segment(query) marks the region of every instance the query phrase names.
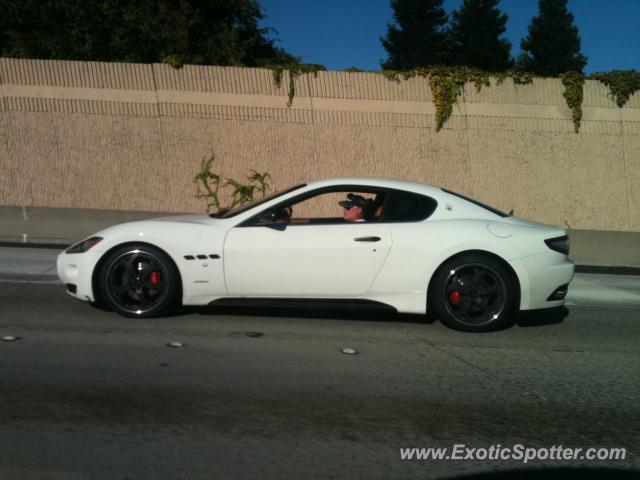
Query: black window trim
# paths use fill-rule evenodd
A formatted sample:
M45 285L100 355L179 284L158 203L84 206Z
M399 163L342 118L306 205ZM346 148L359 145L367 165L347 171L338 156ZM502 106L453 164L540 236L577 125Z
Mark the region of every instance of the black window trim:
M449 190L444 188L440 189L446 193L447 193L467 201L492 213L503 218L509 217L510 215L495 208L481 202L477 200L470 198L466 196Z
M428 195L409 190L388 187L346 184L348 185L337 185L321 187L287 199L264 209L240 223L235 227L247 227L266 226L268 225L256 223L259 216L269 210L292 205L323 194L340 191L345 191L360 193L383 193L385 197L383 204L383 209L382 216L377 221L355 222L347 222L341 221L322 223L296 224L286 224L286 228L293 227L301 227L325 225L357 225L362 224L366 225L379 224L400 224L419 223L424 221L431 217L438 207L438 201L434 198ZM392 197L394 192L414 194L429 199L434 203L434 207L428 215L421 219L408 221L387 221L385 213L389 202Z
M237 227L243 227L266 226L253 222L261 215L269 210L292 205L323 194L328 193L342 191L365 193L385 193L385 206L389 196L389 189L384 187L361 185L332 185L318 188L301 194L278 203L267 208L250 217L246 220L240 223ZM383 223L381 219L377 221L356 222L336 221L336 222L300 224L286 224L287 228L300 226L303 227L309 226L330 225L376 224Z

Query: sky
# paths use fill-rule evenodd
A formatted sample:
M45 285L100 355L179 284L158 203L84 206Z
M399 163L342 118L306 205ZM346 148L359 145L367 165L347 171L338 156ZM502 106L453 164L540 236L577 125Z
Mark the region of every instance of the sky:
M326 66L328 70L340 70L355 67L365 70L379 70L381 61L387 57L379 39L386 34L388 23L392 21L392 11L389 0L260 0L265 16L260 26L274 28L277 32L270 36L277 39L276 44L295 56L301 56L304 63L318 63ZM582 40L582 53L589 58L584 73L614 70L640 70L640 0L569 0L568 7L573 14ZM500 0L499 7L508 17L506 36L512 43L512 56L517 57L520 52L520 40L527 35L529 22L537 13L538 0ZM444 0L444 7L449 14L460 6L463 0Z

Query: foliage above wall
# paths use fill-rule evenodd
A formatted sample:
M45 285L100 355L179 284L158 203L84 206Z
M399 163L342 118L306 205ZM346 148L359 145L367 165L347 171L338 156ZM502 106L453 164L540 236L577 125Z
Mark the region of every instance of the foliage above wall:
M161 59L161 63L167 64L176 69L178 69L182 68L184 64L182 60L178 55L172 54L167 56L166 56Z
M312 64L292 63L294 64L282 65L271 65L267 67L273 71L273 76L274 82L277 88L281 87L283 73L285 70L289 72L290 81L289 82L289 89L287 106L290 107L295 96L295 79L303 74L313 73L316 77L318 71L327 71L325 66L317 64Z
M531 19L528 29L528 35L521 40L521 53L517 62L519 69L529 70L540 76L549 77L557 77L565 72L574 71L581 73L587 62L587 58L581 53L581 39L572 14L567 5L568 0L539 0L538 5L539 9L538 15Z
M534 73L522 71L490 72L467 67L436 66L405 71L384 70L370 73L378 73L390 80L398 82L419 76L428 81L436 110L436 131L440 130L451 116L454 106L467 83L472 83L479 92L483 86L490 86L493 78L498 86L507 78L511 78L516 85L532 84ZM635 92L640 91L640 74L634 70L592 74L588 78L578 72L567 72L559 76L565 89L563 95L569 108L571 108L575 132L578 133L581 123L582 113L583 91L585 79L597 80L608 86L618 106L622 107ZM315 73L326 70L322 65L306 64L295 64L288 66L269 66L274 74L274 81L277 87L281 86L283 72L286 70L290 72L289 94L287 106L291 106L295 93L295 78L305 73ZM361 72L357 69L352 68L346 72Z
M590 75L589 79L597 80L609 87L611 95L615 100L618 107L623 107L631 96L636 92L640 90L640 74L634 70L620 71L622 70L614 70L609 72L601 72Z
M473 83L479 92L483 86L491 86L491 77L496 79L497 84L501 84L506 78L512 78L514 82L519 85L527 84L532 82L532 76L525 72L518 72L512 71L496 73L492 73L466 67L450 67L440 66L436 67L416 69L406 72L384 71L380 73L390 80L399 81L400 78L407 79L415 77L421 77L428 80L436 110L436 131L440 130L452 113L453 107L463 90L466 83Z
M133 0L2 0L0 8L0 56L20 58L91 61L111 61L144 63L163 62L175 66L183 64L241 66L254 67L274 63L295 62L296 58L276 45L272 29L260 26L265 13L257 0Z
M578 133L580 127L582 115L583 89L585 79L584 75L578 72L567 72L559 76L565 88L563 95L568 105L572 110L572 115L575 133Z

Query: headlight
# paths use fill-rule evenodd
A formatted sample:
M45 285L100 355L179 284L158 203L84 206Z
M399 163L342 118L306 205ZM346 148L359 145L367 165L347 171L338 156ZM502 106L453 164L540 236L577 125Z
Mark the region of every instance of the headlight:
M82 253L86 252L100 242L104 238L100 237L91 237L74 244L66 250L66 254Z

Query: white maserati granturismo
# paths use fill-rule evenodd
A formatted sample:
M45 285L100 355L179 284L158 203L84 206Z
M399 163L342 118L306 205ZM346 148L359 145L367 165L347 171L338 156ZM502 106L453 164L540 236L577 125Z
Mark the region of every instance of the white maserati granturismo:
M574 263L568 259L569 241L566 230L521 219L442 188L401 181L359 178L339 178L298 185L234 209L213 215L180 216L128 223L110 227L71 246L57 258L57 271L69 294L80 299L103 304L114 311L129 317L149 317L163 314L179 306L295 299L348 301L389 306L402 313L432 313L449 327L469 331L486 331L507 326L516 311L562 306L574 272ZM361 215L346 214L353 207Z

